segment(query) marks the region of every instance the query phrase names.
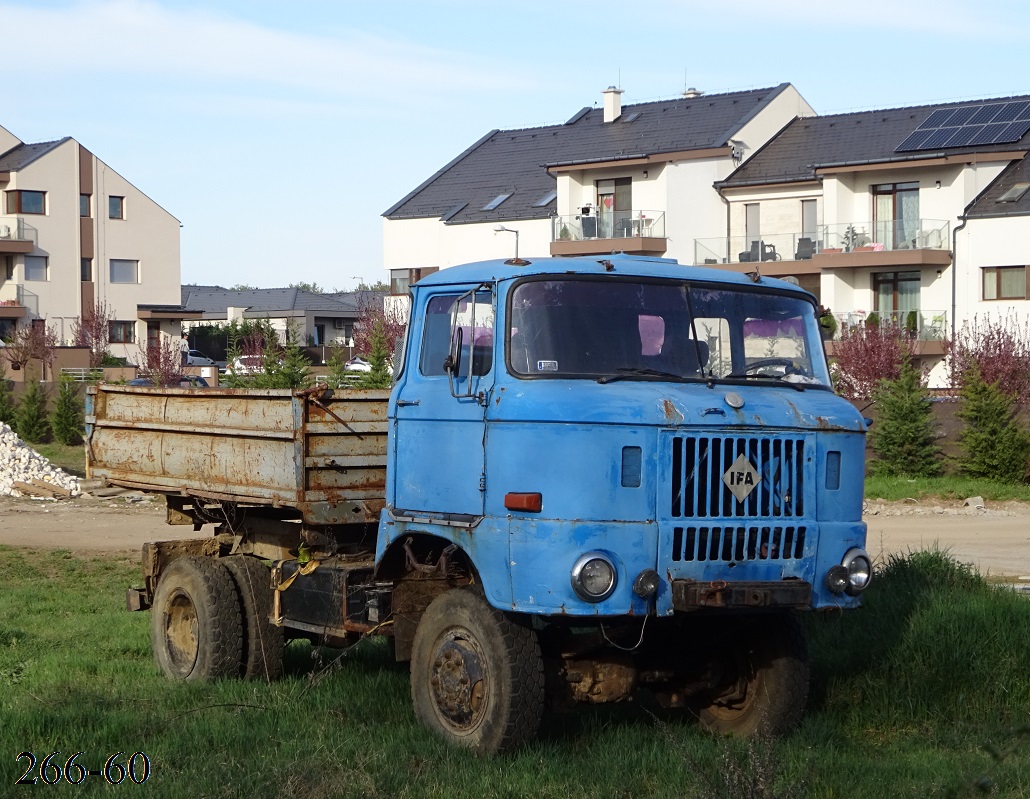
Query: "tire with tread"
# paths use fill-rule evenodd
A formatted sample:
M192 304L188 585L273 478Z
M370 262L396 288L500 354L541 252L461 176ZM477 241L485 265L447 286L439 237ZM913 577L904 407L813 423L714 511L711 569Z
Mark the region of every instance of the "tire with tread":
M279 679L283 674L285 641L283 628L275 625L269 619L273 606L273 591L270 585L270 570L256 558L244 555L234 555L221 560L229 572L237 591L242 614L242 645L239 675L243 678L270 681Z
M810 673L805 633L794 613L784 613L772 618L766 618L741 624L718 657L724 685L736 685L738 689L694 706L701 726L713 733L748 737L761 734L776 736L789 732L800 722L808 697Z
M242 619L239 598L228 570L217 559L187 556L174 560L160 576L154 596L151 613L151 641L156 663L165 675L174 679L196 681L238 676L242 646Z
M410 668L412 701L416 715L426 727L448 740L483 754L511 751L534 739L539 729L544 702L543 664L536 633L529 627L490 606L479 589L467 587L449 590L433 600L423 614L415 631Z

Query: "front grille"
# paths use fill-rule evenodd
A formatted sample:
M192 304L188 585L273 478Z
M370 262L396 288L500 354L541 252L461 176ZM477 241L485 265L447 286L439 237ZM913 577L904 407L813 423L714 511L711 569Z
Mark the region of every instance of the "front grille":
M806 528L802 526L759 526L694 527L673 527L671 556L674 562L714 561L719 562L771 561L795 560L802 558L804 551Z
M671 436L671 478L669 511L671 518L700 518L723 519L748 518L799 518L804 517L806 484L804 479L806 456L804 439L800 437L712 436ZM722 478L742 453L755 471L754 486L743 501L738 501Z

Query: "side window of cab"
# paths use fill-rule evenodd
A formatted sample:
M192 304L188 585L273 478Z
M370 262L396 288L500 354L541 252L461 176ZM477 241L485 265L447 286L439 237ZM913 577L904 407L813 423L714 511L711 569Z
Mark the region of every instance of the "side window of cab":
M459 294L438 295L431 298L427 304L419 364L421 375L429 377L443 377L447 375L446 364L456 343L460 345L459 369L456 377L468 377L470 360L473 376L483 376L491 371L494 336L494 315L491 293L486 290Z

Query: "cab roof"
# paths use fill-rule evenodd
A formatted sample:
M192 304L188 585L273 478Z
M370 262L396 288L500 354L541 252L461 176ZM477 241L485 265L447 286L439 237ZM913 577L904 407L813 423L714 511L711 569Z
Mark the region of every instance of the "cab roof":
M659 278L722 283L730 285L755 286L755 282L748 275L729 270L707 267L682 265L673 259L643 257L623 254L574 257L549 257L522 259L522 265L513 264L510 260L497 259L476 262L444 268L420 279L415 287L426 287L478 283L489 283L529 276L558 275L584 275ZM807 291L787 281L762 276L760 286L792 291L807 295Z

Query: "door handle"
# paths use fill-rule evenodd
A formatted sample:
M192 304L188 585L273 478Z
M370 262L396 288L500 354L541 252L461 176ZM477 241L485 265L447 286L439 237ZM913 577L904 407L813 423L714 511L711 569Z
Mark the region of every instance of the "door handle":
M408 400L398 399L396 403L397 407L401 407L416 406L420 405L420 400Z

